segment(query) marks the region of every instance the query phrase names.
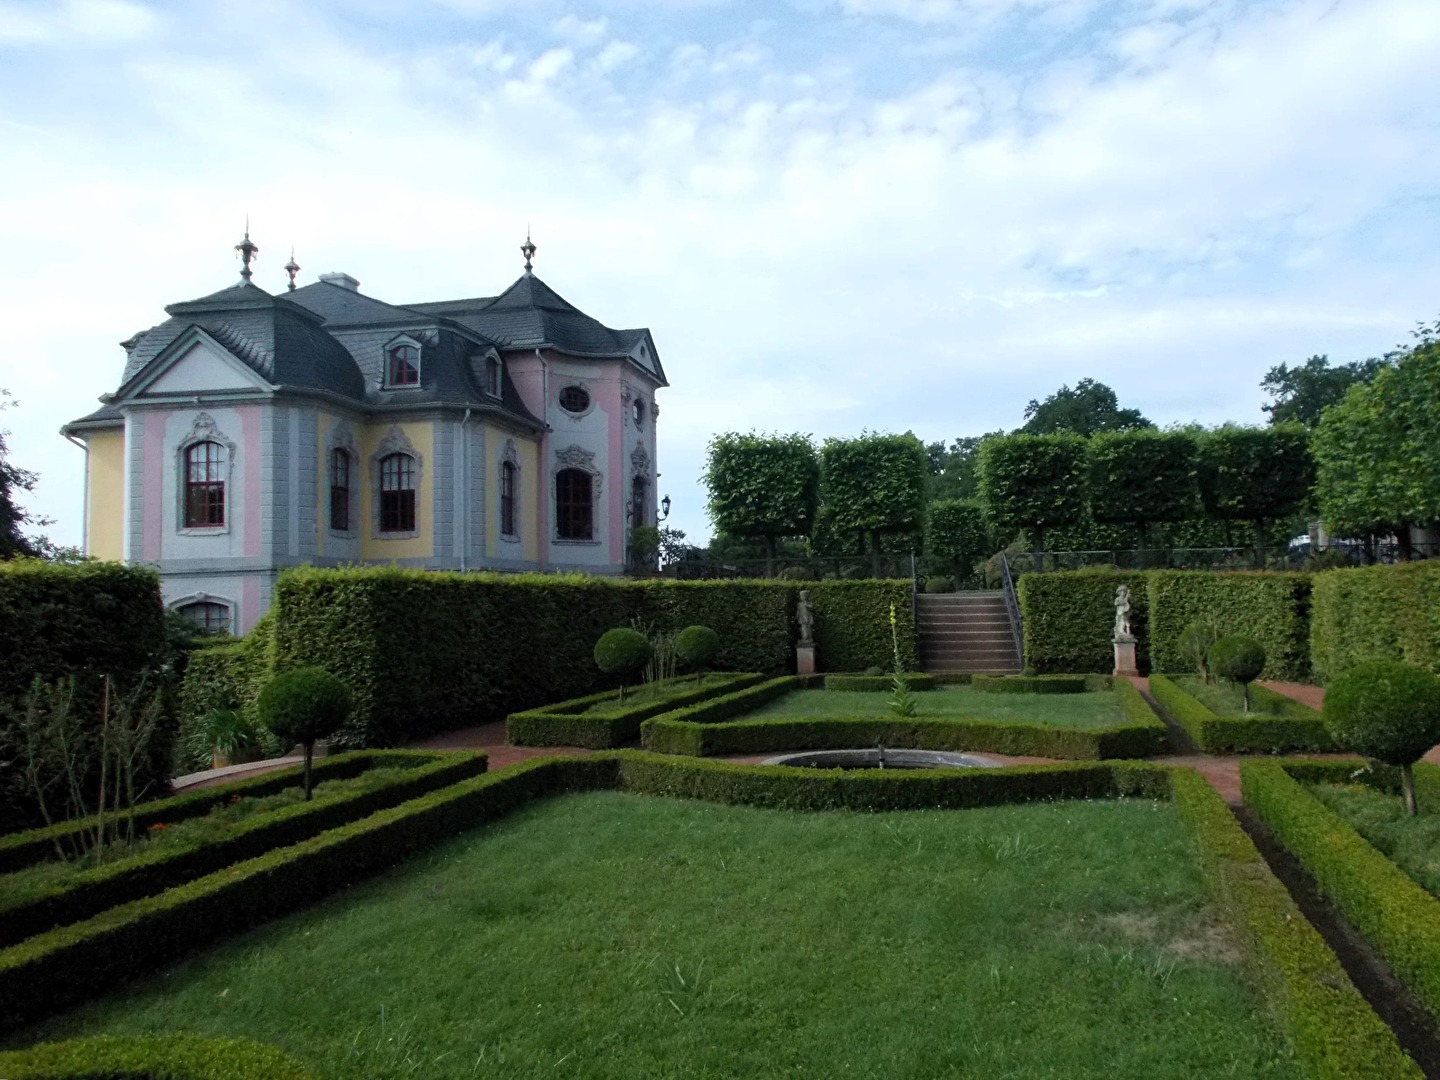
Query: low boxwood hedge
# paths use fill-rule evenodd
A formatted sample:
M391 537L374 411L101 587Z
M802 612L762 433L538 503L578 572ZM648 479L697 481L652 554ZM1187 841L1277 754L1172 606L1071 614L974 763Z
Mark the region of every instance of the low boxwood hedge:
M1049 675L1033 676L1017 675L999 676L978 674L973 676L970 685L976 690L991 693L1073 694L1109 689L1109 677L1098 675Z
M1221 716L1215 713L1171 679L1163 675L1153 673L1149 683L1152 696L1187 733L1203 752L1227 754L1313 752L1334 749L1318 712L1272 691L1252 684L1252 700L1258 709L1250 714Z
M538 709L512 714L506 720L506 739L512 745L535 746L570 746L598 749L616 748L638 740L642 722L655 715L726 695L764 681L765 676L757 674L714 674L696 686L691 678L683 676L676 681L695 686L692 690L659 700L640 701L628 706L620 704L615 690L568 700ZM616 701L616 709L589 714L586 709L609 700Z
M867 692L889 691L893 689L893 675L833 674L824 676L823 688L827 690ZM907 673L903 676L908 689L915 691L923 691L933 689L936 684L934 677L924 673Z
M106 1036L40 1044L23 1050L0 1053L0 1076L10 1080L314 1080L315 1074L274 1047L239 1038L216 1038L185 1034L129 1037Z
M22 903L8 904L0 897L0 947L10 946L51 928L83 920L117 905L170 888L232 864L299 841L345 823L485 772L487 763L484 753L392 751L369 754L372 758L383 757L387 765L413 765L391 783L335 801L298 803L239 821L224 838L185 848L159 847L122 862L101 865L55 885L47 892Z
M233 782L218 788L207 788L142 803L135 808L134 821L136 831L142 831L157 823L171 823L205 815L235 797L262 797L276 794L300 783L301 766L297 765L247 780ZM11 872L55 857L57 846L94 827L93 823L73 820L0 837L0 874ZM394 765L409 766L434 757L409 751L374 750L345 753L316 761L312 769L313 783L352 778L369 769Z
M1440 1019L1440 902L1394 863L1364 839L1351 825L1312 794L1304 784L1319 782L1354 782L1355 762L1242 762L1242 790L1245 800L1270 828L1276 839L1304 865L1323 891L1384 958L1399 978L1409 986L1433 1015ZM1435 785L1440 770L1417 765L1417 777ZM1394 788L1394 770L1384 770L1375 777L1376 786Z

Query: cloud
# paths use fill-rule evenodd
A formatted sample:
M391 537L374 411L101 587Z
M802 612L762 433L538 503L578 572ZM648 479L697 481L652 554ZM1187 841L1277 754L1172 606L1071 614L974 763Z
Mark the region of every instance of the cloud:
M65 0L57 4L12 1L0 4L0 47L23 45L63 45L134 42L151 36L161 24L158 16L146 6L124 0Z

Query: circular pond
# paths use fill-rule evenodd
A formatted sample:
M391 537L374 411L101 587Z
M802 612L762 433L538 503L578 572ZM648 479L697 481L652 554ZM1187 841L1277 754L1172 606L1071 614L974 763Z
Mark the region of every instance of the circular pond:
M760 764L829 769L924 769L949 768L997 768L1003 763L977 755L926 750L871 748L863 749L827 750L803 752L780 755L764 759Z

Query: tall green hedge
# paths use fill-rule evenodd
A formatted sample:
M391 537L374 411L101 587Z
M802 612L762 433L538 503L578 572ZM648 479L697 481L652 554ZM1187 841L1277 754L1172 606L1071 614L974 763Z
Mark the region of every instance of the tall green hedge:
M279 669L315 664L343 678L355 697L355 713L341 736L346 745L388 745L607 689L611 684L594 665L592 647L603 631L638 620L662 631L698 624L710 626L722 637L716 669L781 674L794 670L795 602L800 587L809 590L820 662L829 670L854 670L891 663L889 604L896 601L904 663L913 667L915 655L908 582L872 581L809 583L770 581L642 582L571 575L450 574L383 568L324 570L305 568L285 573L277 584L274 603L276 662Z
M1192 672L1194 662L1179 648L1178 639L1185 626L1198 619L1206 619L1222 634L1242 634L1258 641L1265 649L1267 660L1262 679L1299 680L1309 676L1309 613L1312 575L1301 573L1272 573L1185 571L1156 571L1149 573L1149 649L1152 670L1168 672Z
M1440 674L1440 561L1431 561L1328 571L1315 577L1309 647L1315 674L1322 680L1330 680L1360 662L1383 659L1400 660Z
M1096 672L1108 673L1114 670L1113 634L1115 590L1123 583L1131 589L1131 626L1137 638L1137 653L1143 672L1148 659L1148 581L1146 573L1108 570L1084 570L1049 573L1027 573L1018 578L1017 591L1023 621L1025 665L1039 674Z

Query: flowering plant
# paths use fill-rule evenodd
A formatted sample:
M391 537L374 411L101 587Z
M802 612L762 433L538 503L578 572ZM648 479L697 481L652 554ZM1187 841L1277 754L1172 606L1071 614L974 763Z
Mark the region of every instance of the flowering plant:
M910 718L915 716L917 709L917 703L905 677L898 641L898 622L895 603L890 604L889 617L892 634L893 663L892 692L887 705L892 714L901 718Z

